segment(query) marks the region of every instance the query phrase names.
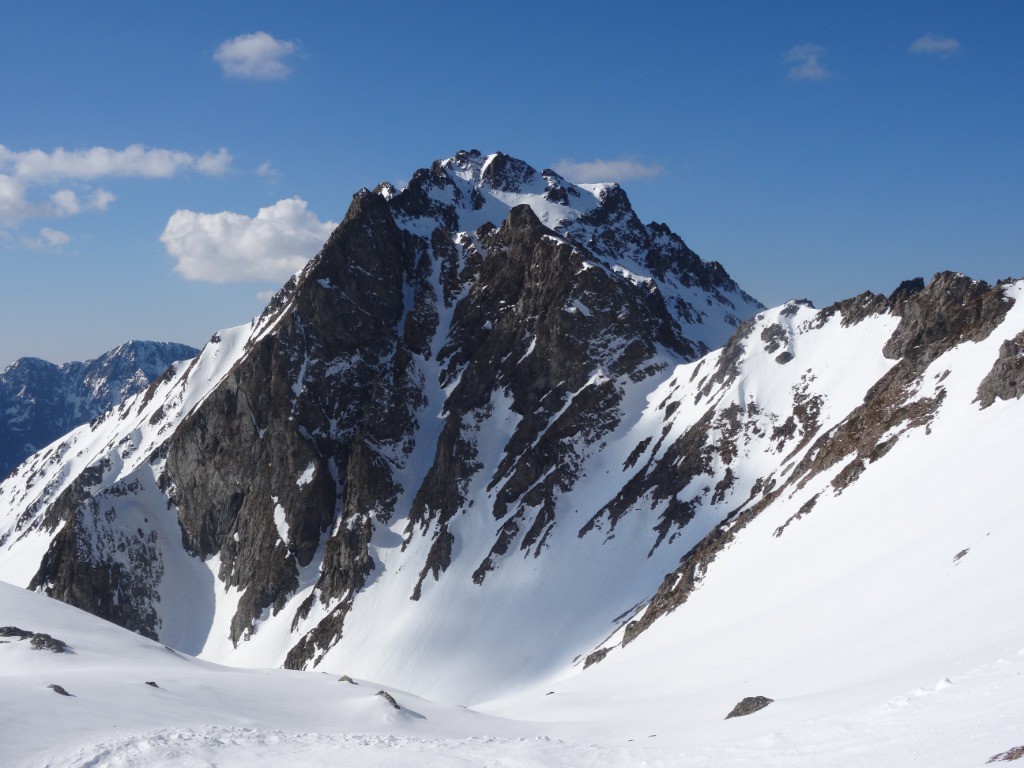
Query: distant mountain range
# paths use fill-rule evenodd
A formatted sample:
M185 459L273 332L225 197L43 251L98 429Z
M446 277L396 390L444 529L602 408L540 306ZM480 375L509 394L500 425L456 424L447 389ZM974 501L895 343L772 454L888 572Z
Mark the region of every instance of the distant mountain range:
M20 358L0 373L0 477L5 476L25 458L74 428L95 418L126 398L143 390L173 362L194 357L199 350L182 344L145 341L129 341L93 360L55 364L33 357Z

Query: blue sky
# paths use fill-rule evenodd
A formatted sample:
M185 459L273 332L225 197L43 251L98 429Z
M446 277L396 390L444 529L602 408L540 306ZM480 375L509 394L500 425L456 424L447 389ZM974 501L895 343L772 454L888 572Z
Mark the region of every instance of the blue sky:
M889 292L903 279L951 268L987 280L1024 275L1024 2L701 3L541 2L237 3L60 3L43 1L5 9L0 39L0 263L5 294L0 307L0 367L25 354L57 361L92 357L130 337L201 344L217 329L246 322L342 215L357 188L408 179L414 170L460 149L503 150L539 168L554 167L574 181L620 180L642 219L668 222L703 258L720 261L746 290L769 305L806 296L819 306L868 290Z

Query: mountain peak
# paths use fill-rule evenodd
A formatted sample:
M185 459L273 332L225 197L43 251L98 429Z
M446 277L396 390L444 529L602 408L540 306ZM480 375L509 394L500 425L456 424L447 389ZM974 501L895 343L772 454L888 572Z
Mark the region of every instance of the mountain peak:
M401 192L387 183L355 193L347 214L318 253L249 325L216 333L195 361L171 369L140 396L68 436L65 443L24 463L0 491L0 504L26 506L32 541L47 553L30 579L34 586L189 652L232 650L268 636L260 627L287 620L288 647L276 649L278 661L297 668L316 665L345 638L369 638L352 607L371 587L429 613L450 589L506 590L523 575L521 558L541 559L554 542L586 538L586 548L598 547L607 531L586 535L581 526L604 505L585 490L589 477L620 478L627 457L601 458L606 445L631 441L646 403L675 367L699 357L761 308L716 265L701 260L665 227L644 227L624 190L615 184L577 185L504 154L468 151L419 169ZM205 630L179 637L192 608L170 598L174 572L198 583L209 577L209 562L217 563L214 578L238 596L202 619ZM643 521L635 538L660 566L671 567L681 554L671 543L687 516L659 510L656 533ZM636 584L615 613L633 604L654 584ZM129 524L112 530L105 511L114 508ZM604 614L580 631L590 641ZM147 571L127 567L136 561L154 564Z
M646 282L661 295L680 332L702 352L723 345L741 320L764 307L740 289L718 262L705 262L663 223L645 226L634 211L626 191L616 183L574 184L549 169L538 172L532 165L502 152L485 154L475 149L464 150L415 172L406 188L398 193L392 185L378 185L376 194L388 203L399 227L418 237L430 237L435 230L472 235L485 226L498 227L516 206L527 205L546 228L585 255L587 261Z

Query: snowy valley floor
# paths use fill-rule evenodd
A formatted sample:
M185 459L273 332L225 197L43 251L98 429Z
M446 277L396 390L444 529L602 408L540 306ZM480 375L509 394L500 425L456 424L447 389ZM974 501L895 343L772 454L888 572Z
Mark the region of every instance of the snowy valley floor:
M0 645L0 759L10 768L49 766L218 766L222 767L315 765L416 766L970 766L1024 743L1024 647L1007 648L1007 636L973 644L974 651L938 667L928 658L919 670L911 669L848 687L781 697L766 709L745 718L722 719L735 701L733 676L723 673L723 691L705 685L716 673L712 667L687 679L660 671L649 661L671 658L674 615L650 643L635 642L610 663L550 684L552 693L539 689L484 706L485 712L432 703L395 689L390 692L402 708L395 709L371 682L341 682L338 674L233 669L195 660L39 595L0 583L0 625L50 635L69 644L66 654L33 649L29 638L5 637ZM717 647L724 665L733 649L727 643ZM750 680L750 694L775 693ZM48 687L59 684L71 695L63 696ZM677 650L687 652L685 636Z

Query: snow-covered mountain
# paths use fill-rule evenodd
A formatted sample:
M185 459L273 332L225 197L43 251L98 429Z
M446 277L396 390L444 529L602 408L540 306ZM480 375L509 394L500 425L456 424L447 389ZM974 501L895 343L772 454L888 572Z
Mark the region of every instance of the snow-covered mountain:
M175 365L145 392L30 458L0 488L0 579L39 590L203 659L234 664L340 671L444 702L484 706L496 714L598 723L610 739L646 737L649 722L671 731L678 711L695 727L671 742L702 764L795 765L837 733L873 730L875 756L903 729L948 727L951 710L916 704L904 688L939 674L978 697L1017 674L1024 584L1014 570L1022 535L1015 444L1024 422L1024 280L991 286L950 272L902 284L890 295L865 294L820 310L799 301L766 311L660 224L642 225L616 185L575 185L501 154L461 153L415 174L406 189L362 190L323 249L250 324L218 333L193 362ZM719 722L738 699L757 694L776 699L765 712L725 728ZM985 748L1011 733L991 707L984 713ZM775 763L754 758L766 738L789 747ZM965 754L953 733L934 742ZM574 738L595 739L594 730L565 728ZM945 694L926 701L970 701Z
M145 341L129 341L93 360L55 364L36 358L20 358L0 373L0 477L5 476L28 456L76 427L97 417L126 398L143 390L173 362L194 357L199 350L182 344Z
M142 395L26 462L0 491L5 517L0 570L8 580L34 587L183 650L237 663L316 667L327 653L356 653L372 666L381 656L359 652L393 634L394 659L433 678L421 683L444 698L470 699L515 683L508 675L528 657L559 665L606 636L612 619L647 598L685 549L666 542L688 522L660 509L655 530L645 518L633 540L606 547L604 533L578 536L618 488L624 455L602 450L643 416L645 396L682 361L698 358L759 307L717 265L703 262L663 225L642 225L617 185L576 186L504 155L461 154L416 173L402 193L386 185L356 195L347 216L323 249L252 324L219 333L192 363L178 365ZM518 621L532 622L540 631L520 648L496 655L471 689L444 683L454 647L486 656L506 638L504 599L520 602ZM531 599L522 582L553 579L580 602L576 612ZM618 579L611 566L640 556L652 564L634 579ZM399 610L409 618L402 633L387 619ZM436 664L418 664L414 653L436 654ZM479 617L465 633L467 611ZM421 650L403 655L403 642Z

